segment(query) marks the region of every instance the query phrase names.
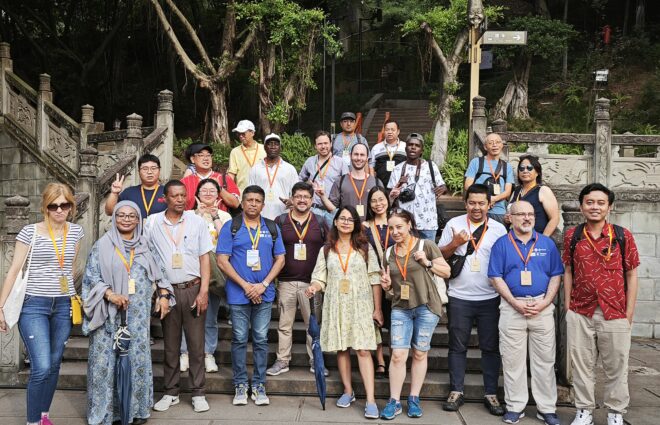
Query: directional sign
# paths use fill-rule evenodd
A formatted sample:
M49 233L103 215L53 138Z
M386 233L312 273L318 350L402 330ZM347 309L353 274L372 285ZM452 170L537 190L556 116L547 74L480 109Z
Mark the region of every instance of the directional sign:
M482 38L482 43L492 45L523 45L527 44L527 31L494 31L485 31Z

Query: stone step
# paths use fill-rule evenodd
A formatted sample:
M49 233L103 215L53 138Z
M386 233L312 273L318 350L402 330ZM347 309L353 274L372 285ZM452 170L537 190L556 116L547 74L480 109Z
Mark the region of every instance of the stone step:
M288 372L275 377L267 376L267 389L269 394L276 395L284 395L311 396L317 394L315 379L308 367L293 368ZM83 361L67 361L62 362L58 384L58 389L86 390L87 363ZM445 399L449 391L449 377L447 373L430 371L427 375L421 392L425 399ZM230 368L223 365L217 373L206 374L206 392L211 393L234 393ZM465 385L464 392L467 399L481 400L483 396L483 379L481 375L476 373L466 373L465 378ZM326 378L326 384L328 397L338 397L344 390L336 370L331 370L330 376ZM377 398L387 398L389 394L389 381L385 379L381 380L377 379L375 383L375 394ZM154 364L154 388L157 393L163 390L163 368L161 364ZM352 373L352 381L354 385L354 390L358 396L364 397L364 390L359 372L355 369ZM18 386L26 386L29 374L29 368L18 374ZM185 392L189 392L189 383L185 372L181 374L181 389ZM408 371L402 394L409 393L410 375ZM500 397L504 396L500 377Z

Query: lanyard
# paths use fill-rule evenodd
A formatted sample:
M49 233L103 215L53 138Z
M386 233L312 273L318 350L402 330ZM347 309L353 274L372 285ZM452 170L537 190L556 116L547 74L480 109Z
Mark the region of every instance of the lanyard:
M410 256L412 250L413 244L415 238L411 237L408 245L407 252L404 265L402 267L398 259L398 249L396 244L394 248L395 250L395 261L398 268L402 276L404 281L406 281L407 275L407 267Z
M271 178L268 164L266 162L264 158L264 163L266 170L269 186L272 190L272 187L279 169L282 160L280 159L278 162L273 175L272 180Z
M242 146L244 145L241 145L241 151L246 160L250 167L253 167L255 163L257 157L258 151L258 145L259 144L255 145L255 152L252 158L252 160L249 159L246 153L247 149Z
M470 241L474 249L474 253L476 254L478 250L478 249L483 241L486 233L488 229L488 220L487 217L483 225L484 229L480 238L478 242L475 245L474 238L472 238L471 226L469 217L467 217L467 223L468 231L470 234Z
M147 205L147 203L144 190L144 186L141 185L140 187L142 198L143 204L145 208L147 215L149 215L150 211L158 191L159 187L157 184L152 195L149 203Z
M375 220L374 223L375 234L379 244L385 249L388 247L389 238L390 234L390 230L389 225L387 228L385 240L385 244L383 245L380 237L380 233L378 227L375 223Z
M343 271L344 275L346 275L348 269L349 261L350 257L352 253L352 246L349 245L349 248L345 264L343 263L340 251L339 250L338 244L335 245L335 246L342 271Z
M609 261L611 257L612 244L613 240L613 235L612 226L608 224L608 231L609 243L608 247L607 254L604 255L595 245L586 229L586 225L583 229L584 236L595 252L607 261Z
M295 232L298 237L300 243L302 244L309 228L311 220L311 215L310 213L306 221L306 224L303 229L302 233L298 232L297 226L295 224L292 218L292 214L293 213L289 212L288 216L292 226Z
M361 203L363 195L366 187L366 185L369 175L368 173L366 174L360 191L358 193L358 190L351 173L349 173L349 178L354 189L355 193L358 198L358 203L362 204Z
M531 258L531 255L538 240L538 235L535 239L534 242L528 252L526 257L523 256L517 244L514 240L512 235L512 231L508 235L508 237L510 241L514 247L518 255L521 259L523 261L525 270L527 270L527 265Z
M389 144L384 140L383 142L386 154L388 155L390 161L392 161L398 149L398 140L393 150L391 151L390 152Z
M54 233L50 224L49 220L45 220L48 228L50 238L53 244L55 253L62 273L64 273L65 250L68 231L67 223L65 223L63 231L63 238L61 255L58 247L56 242Z
M132 267L134 261L135 253L135 249L131 249L130 255L130 259L128 262L125 257L120 251L117 247L115 247L115 251L116 251L125 267L130 279L130 271Z
M165 231L177 250L178 252L178 246L181 241L184 234L185 226L185 221L182 220L181 223L180 227L177 232L177 237L175 240L167 224L163 222L163 226Z
M346 136L344 132L342 132L342 139L344 150L348 150L349 147L351 143L351 136L350 134L347 140ZM358 141L359 143L359 140Z
M494 179L496 184L499 184L499 179L502 171L501 170L499 174L495 174L495 172L489 159L487 158L486 157L486 162L487 162L492 176L493 176Z
M528 190L523 193L524 188L521 186L517 196L516 201L518 201L525 196L531 192L537 185L535 182Z
M332 153L329 158L325 161L325 171L321 172L323 166L319 166L319 159L320 159L317 155L317 160L316 165L317 171L316 175L320 177L320 180L324 180L327 173L330 167L330 161L332 158Z
M260 220L257 227L257 231L255 236L253 236L251 229L243 216L243 220L249 235L250 239L252 243L252 249L256 250L258 247L259 242L261 233L261 222Z

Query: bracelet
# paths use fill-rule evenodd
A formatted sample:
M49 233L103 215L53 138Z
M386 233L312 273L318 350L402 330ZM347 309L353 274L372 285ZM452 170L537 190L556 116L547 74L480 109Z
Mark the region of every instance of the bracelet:
M158 296L159 300L163 298L165 298L169 300L171 298L171 294L167 293L168 294L158 294Z

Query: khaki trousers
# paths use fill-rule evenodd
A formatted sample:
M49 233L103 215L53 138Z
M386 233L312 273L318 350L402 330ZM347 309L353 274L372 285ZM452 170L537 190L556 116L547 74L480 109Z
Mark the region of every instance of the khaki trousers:
M189 354L189 370L190 388L193 396L205 396L205 368L204 364L205 324L205 313L196 318L190 310L200 290L200 284L184 289L173 288L176 299L176 304L162 321L164 340L164 386L166 395L178 396L180 389L180 351L182 335L182 329L184 330Z
M627 319L605 320L602 311L599 306L591 318L569 310L566 317L567 325L567 337L568 353L571 364L576 407L593 411L596 407L595 394L595 366L599 356L605 373L604 392L604 404L609 410L621 413L625 413L630 400L628 384L628 364L631 341L631 325Z
M503 368L505 399L507 411L522 412L526 407L529 395L527 381L527 353L529 348L532 394L536 402L538 411L542 413L555 413L556 409L557 394L555 370L555 323L553 315L554 305L550 305L534 317L527 318L514 309L509 303L502 299L500 306L499 333L499 342Z
M310 301L305 295L305 290L309 287L310 283L301 281L292 281L284 282L280 281L277 288L278 306L279 313L278 340L277 359L288 363L291 359L291 355L293 326L298 305L300 306L301 314L306 327L309 325L309 319L311 312ZM313 358L311 347L311 337L307 334L306 344L308 355L310 359L310 365ZM315 310L319 309L315 305ZM321 319L317 316L317 320Z

